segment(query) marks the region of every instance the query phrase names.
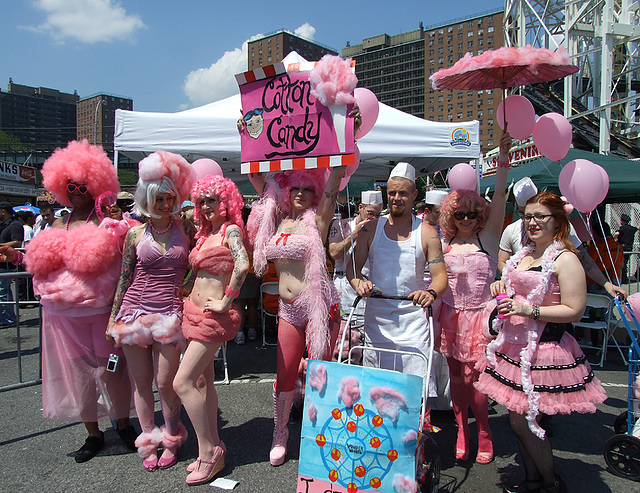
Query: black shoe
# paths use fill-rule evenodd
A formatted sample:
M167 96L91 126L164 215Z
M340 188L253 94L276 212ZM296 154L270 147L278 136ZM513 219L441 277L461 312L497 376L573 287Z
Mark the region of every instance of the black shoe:
M564 479L560 476L556 474L556 481L551 485L542 487L540 490L541 493L568 493L568 486Z
M97 455L98 452L103 448L104 444L104 435L102 432L100 437L93 436L91 435L87 437L83 446L79 450L75 452L74 456L77 463L83 463L90 460Z
M525 481L517 485L505 487L503 489L503 493L541 493L541 483L536 480L525 480Z
M129 450L133 451L137 451L137 448L135 444L135 441L138 435L135 429L131 424L125 428L116 430L118 434Z

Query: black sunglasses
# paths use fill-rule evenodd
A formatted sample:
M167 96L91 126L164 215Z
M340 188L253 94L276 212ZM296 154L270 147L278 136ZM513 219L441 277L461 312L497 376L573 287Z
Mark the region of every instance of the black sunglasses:
M88 191L88 190L87 186L83 185L77 185L73 183L68 183L67 185L67 189L68 193L75 193L77 189L80 194L85 195Z
M457 220L464 220L466 216L469 220L473 220L477 218L478 216L478 212L474 211L458 211L453 214L454 218Z

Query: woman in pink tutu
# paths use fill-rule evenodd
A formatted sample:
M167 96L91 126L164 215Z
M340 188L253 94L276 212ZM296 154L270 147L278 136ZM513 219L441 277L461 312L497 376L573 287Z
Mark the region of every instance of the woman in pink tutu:
M442 204L439 221L444 235L443 248L450 288L443 295L439 321L442 327L440 351L447 359L450 375L451 399L458 429L455 458L464 462L470 456L468 412L470 406L476 420L478 443L476 462L486 464L493 460L493 444L488 422L488 402L486 396L473 387L480 374L474 365L483 357L489 339L485 336L486 306L491 299L489 287L496 274L498 245L504 217L506 199L505 192L509 162L508 155L511 144L511 137L506 131L501 137L499 158L495 181L495 192L490 206L486 206L486 200L474 191L458 190L451 192Z
M113 305L107 336L123 348L135 386L134 401L142 432L136 440L137 451L143 459L143 467L149 471L169 468L177 462L177 449L186 440L186 431L179 419L180 400L173 388L173 381L178 368L182 345L182 287L188 264L189 249L193 246L195 230L191 222L178 220L182 201L188 197L196 172L182 156L162 151L158 151L139 162L139 178L135 194L135 202L141 214L149 219L145 224L134 227L128 233L125 241L121 274ZM158 390L165 425L159 428L154 425L154 402L153 385L154 379ZM158 458L158 448L162 444L162 455Z
M84 444L74 455L76 462L85 462L94 457L104 445L104 435L97 423L103 419L118 420L118 432L128 446L134 449L135 431L128 423L131 406L131 388L125 360L121 352L104 338L122 262L121 254L124 237L130 226L127 221L118 221L101 215L101 197L109 194L113 200L120 189L116 170L104 151L84 140L71 142L66 148L56 150L42 167L43 184L62 205L74 207L72 212L54 222L52 227L39 233L28 245L25 258L27 267L34 277L34 292L39 295L43 310L42 353L42 380L43 415L48 418L84 422L89 435ZM107 363L112 352L121 357L119 363L108 372Z
M607 396L574 338L566 330L572 322L579 321L584 311L586 302L586 287L584 271L568 238L569 224L564 211L564 202L555 194L544 192L536 195L527 202L523 219L530 243L506 263L502 280L491 285L492 294L505 293L509 296L498 303L499 313L505 317L496 340L491 342L487 349L487 366L475 387L509 409L510 423L516 435L526 474L526 482L508 491L531 491L552 492L567 491L565 482L555 474L551 445L543 430L538 424L542 415L596 412L595 404L603 402Z
M174 387L181 399L196 432L198 444L198 459L188 467L189 474L185 481L190 485L207 483L224 468L226 448L219 436L217 425L218 398L214 383L214 356L224 342L234 339L240 327L240 314L237 307L233 302L239 295L239 291L249 269L249 259L243 244L244 228L242 218L243 199L234 183L230 179L208 175L193 184L191 195L194 204L194 219L200 225L196 236L197 242L189 257L195 279L191 293L184 303L182 330L188 345L174 381Z

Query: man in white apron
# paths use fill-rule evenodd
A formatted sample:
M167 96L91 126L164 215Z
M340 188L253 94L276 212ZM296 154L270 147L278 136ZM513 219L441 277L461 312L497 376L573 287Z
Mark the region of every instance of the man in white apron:
M360 296L370 296L374 286L384 294L407 297L407 301L370 298L365 311L365 324L366 344L381 348L388 348L421 353L429 357L429 328L426 308L447 289L448 283L440 239L434 228L414 217L412 213L412 205L417 195L415 183L415 169L409 163L399 163L391 172L387 185L389 216L378 219L374 228L361 231L358 246L354 254L355 272L350 264L347 268L347 278ZM400 357L372 351L365 351L364 364L423 376L426 370L421 359L409 356ZM423 279L427 261L432 278L431 284L427 287ZM371 277L366 281L362 275L362 268L368 259ZM432 376L429 386L429 395L436 396L436 389Z
M341 310L343 315L348 315L357 294L346 279L346 271L348 262L353 253L360 232L363 228L370 227L373 220L379 217L383 206L382 191L362 191L358 213L355 217L341 220L335 220L330 229L329 244L329 253L335 262L333 282L341 297ZM357 307L355 313L361 317L364 313L365 301L361 300Z

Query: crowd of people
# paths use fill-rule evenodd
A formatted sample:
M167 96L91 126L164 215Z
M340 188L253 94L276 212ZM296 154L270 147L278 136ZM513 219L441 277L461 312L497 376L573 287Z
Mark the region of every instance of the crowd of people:
M249 175L259 197L243 220L244 202L234 182L220 175L199 177L183 157L160 150L141 161L135 195L121 192L113 165L102 150L83 141L58 150L43 164L43 184L70 213L56 219L52 208L42 208L42 221L34 227L24 255L14 249L23 246L25 229L20 221L2 229L0 273L22 262L33 276L33 286L43 308L43 414L49 418L84 422L89 436L74 455L77 463L92 459L105 444L99 421L110 418L127 447L138 452L147 471L163 470L177 464L179 447L188 437L179 410L184 405L196 435L199 455L188 467L187 484L205 484L224 468L226 449L218 430L218 398L214 384L214 357L221 345L243 333L245 319L255 325L255 308L249 302L270 262L276 271L279 295L275 383L273 389L274 425L269 461L274 467L285 463L288 446L288 427L296 380L304 368L304 358L331 360L340 326L357 295L367 300L356 308L363 318L365 346L397 350L402 354L364 351L363 365L425 375L424 359L412 357L416 352L432 359L432 344L442 359L444 371L431 371L428 397L450 399L458 429L454 458L464 463L474 455L478 464L492 463L494 450L488 415L488 397L507 408L525 469L525 482L505 491L566 492L566 485L554 469L552 449L540 420L546 415L591 412L607 397L572 334L572 323L580 320L585 309L587 287L585 270L594 285L612 295L626 295L607 271L623 268L622 252L616 251L615 261L599 263L573 240L564 200L551 193L538 191L532 182L519 182L514 191L521 218L503 232L510 135L502 134L494 195L490 203L473 190L429 191L419 217L412 209L418 195L414 167L399 162L387 179L387 213L381 191L364 191L355 217L333 220L344 167ZM160 397L163 425L158 428L154 418L154 381ZM606 223L593 228L599 242L613 241ZM6 305L1 305L3 325L16 319ZM469 424L469 408L475 418L477 438L473 445ZM8 222L9 206L0 202L0 222ZM133 406L141 431L137 432L128 420ZM249 271L252 294L240 294ZM326 257L335 261L331 280ZM434 309L433 328L429 326L428 308ZM380 293L405 299L370 297Z

